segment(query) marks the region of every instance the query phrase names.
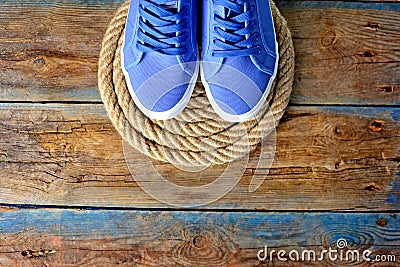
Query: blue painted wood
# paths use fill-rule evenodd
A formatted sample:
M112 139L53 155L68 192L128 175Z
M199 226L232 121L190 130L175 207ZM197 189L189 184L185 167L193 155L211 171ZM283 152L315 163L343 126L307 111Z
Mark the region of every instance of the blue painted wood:
M397 171L396 171L394 180L393 181L391 184L391 189L392 189L394 193L389 194L387 201L389 203L396 206L396 207L400 207L400 170L399 170ZM400 155L400 150L399 153Z
M307 9L316 8L320 9L331 8L351 9L364 10L368 10L391 11L400 11L400 4L392 1L382 1L376 2L372 1L368 2L362 1L276 1L278 8L288 8L292 7L301 8L309 8Z
M31 6L35 7L42 6L55 6L64 4L69 5L79 4L80 5L85 5L85 4L89 5L93 4L98 5L121 4L125 2L125 0L16 0L18 1L12 0L1 0L0 3L5 5L7 4L11 4L15 5L16 4L26 6Z
M350 206L335 207L328 204L329 200L341 204L329 191L337 188L325 188L319 181L314 182L319 186L306 188L306 192L296 191L294 179L289 180L291 195L271 195L269 191L276 189L266 186L256 199L228 199L213 207L220 208L256 209L260 205L267 209L288 209L300 209L304 203L317 209L324 205L331 210L350 208L373 209L374 213L304 212L235 212L230 210L212 211L163 211L96 209L82 210L53 207L33 209L0 208L0 266L222 266L251 266L260 265L255 254L266 245L274 249L322 249L336 246L337 239L345 239L349 248L362 250L369 249L375 254L396 254L398 263L377 263L373 266L398 266L400 251L400 214L380 212L376 206L377 200L382 209L398 210L400 202L400 170L396 170L392 181L380 192L366 192L364 183L357 188L344 189L360 195L354 198L363 200ZM61 136L66 133L58 133L58 122L52 116L48 126L44 114L56 112L62 120L76 120L77 114L91 114L83 121L105 125L107 121L107 113L98 105L54 105L0 104L0 109L6 111L17 108L31 114L30 120L38 114L34 109L43 113L37 117L42 121L26 121L22 116L18 118L19 125L13 125L10 129L34 130L38 127L37 133L17 133L31 144L23 148L23 152L12 151L7 155L0 149L0 166L7 166L8 176L1 178L1 186L28 204L36 201L31 198L28 177L41 173L44 179L37 182L55 179L68 189L68 183L77 177L58 177L67 168L51 163L39 153L30 164L37 170L36 174L24 171L29 169L26 163L29 153L46 152L32 147L37 140L30 136L41 137L40 130L50 129L49 135ZM10 23L9 7L39 8L30 14L35 18L25 23L37 22L37 40L15 53L22 56L28 49L41 49L40 42L49 47L48 39L70 41L69 37L49 34L41 23L50 23L54 29L57 23L50 20L56 12L63 19L59 27L68 28L72 25L68 16L63 17L63 8L81 10L86 9L94 13L81 13L75 28L84 28L88 31L77 31L77 48L72 49L72 54L85 56L76 62L89 59L94 63L100 47L88 48L81 34L95 31L99 43L106 26L105 20L97 25L87 25L89 18L99 10L109 17L124 0L0 0L0 25ZM95 71L89 80L81 86L63 86L54 81L54 86L48 86L47 80L35 80L36 70L30 70L30 62L41 56L51 66L70 66L61 64L63 58L52 58L52 49L49 56L38 54L33 57L19 61L12 58L10 62L19 62L31 81L35 82L35 88L26 87L30 90L14 90L23 81L17 80L11 83L0 84L0 100L5 101L62 101L101 102L96 87ZM77 161L68 161L74 170L86 167L88 173L95 169L96 180L99 184L96 193L112 192L113 200L90 200L90 193L96 186L88 187L81 199L85 204L123 206L119 201L131 198L132 190L128 195L115 187L101 186L108 183L106 168L111 168L109 158L103 159L87 141L80 146L85 148L86 161L79 162L82 151L66 151L74 154ZM396 15L400 10L400 3L353 1L277 1L277 5L286 14L293 9L302 10L344 9L364 12L391 12ZM329 114L329 119L334 114L342 119L355 115L372 120L384 118L394 125L400 121L400 109L381 107L353 107L327 106L322 108L315 106L315 115ZM366 177L357 177L358 167L354 168L355 174L354 179L343 180L339 173L352 170L350 164L359 165L356 157L347 159L350 167L335 171L326 166L326 171L316 170L313 162L312 172L321 175L332 172L324 181L340 180L344 183L361 180ZM396 97L397 92L382 92L379 98L370 98L379 104L400 105L400 100ZM68 205L71 195L50 196L53 188L37 198L41 201L54 201ZM380 181L385 165L384 160L394 162L397 158L381 158L372 153L371 161L381 162L372 180ZM7 59L17 43L7 46L0 42L0 63L10 69ZM357 105L376 104L367 97L361 101L358 94L341 98L346 104ZM380 68L386 62L360 62L374 65L377 72L391 68L395 69L397 60L394 54L384 58L391 61L387 68ZM331 18L332 25L316 29L316 33L337 29L336 21ZM157 206L147 199L142 203L139 196L137 202L130 205ZM89 130L87 139L104 136L96 130ZM328 261L314 265L349 266L345 264ZM308 103L307 96L298 95L294 103ZM299 47L307 44L299 35L293 35ZM398 90L397 77L389 77L387 81ZM52 141L62 149L65 140L61 137ZM46 257L40 257L40 250L56 251ZM14 175L23 173L23 178L18 177L12 184L6 184ZM396 138L383 135L387 128L376 134L376 138ZM302 107L293 107L290 114L301 114ZM11 161L10 165L3 163L3 154ZM37 168L46 164L51 166L44 171ZM61 153L50 160L64 159ZM398 35L390 34L394 44ZM303 27L294 27L295 31L304 31ZM386 44L379 44L385 54ZM293 263L292 266L304 266L304 263ZM28 181L23 185L17 183L23 179ZM349 32L347 27L337 33ZM335 136L339 143L347 142ZM304 183L311 179L304 179L297 183ZM95 162L89 168L86 162ZM14 186L17 194L10 191ZM310 46L309 52L317 48ZM299 18L294 16L291 20L295 21ZM40 144L46 144L43 137ZM294 169L292 176L297 177ZM325 189L317 192L318 187ZM239 191L234 197L241 196ZM360 266L370 264L363 262Z
M277 0L276 3L279 7L290 7L315 8L334 8L357 9L367 9L371 10L392 11L400 11L400 4L392 1L367 2L355 0L351 1L288 1ZM14 4L18 3L18 5L31 6L35 7L42 6L54 6L64 4L72 5L76 4L83 5L89 5L93 4L97 5L120 4L124 3L126 0L17 0L19 1L11 0L1 0L0 4Z
M150 263L161 259L165 263L178 263L183 265L191 260L201 261L207 255L210 266L215 266L214 262L225 263L218 266L227 266L234 261L241 266L250 266L258 262L257 252L266 246L271 249L297 250L314 249L317 253L330 247L335 250L338 239L345 239L348 249L363 251L369 249L374 254L389 254L400 255L400 218L398 213L293 213L237 212L155 211L104 210L33 209L13 209L0 212L0 240L4 240L0 246L0 260L5 261L11 258L17 262L24 259L20 252L26 250L37 251L41 249L57 251L62 254L49 255L46 259L47 265L57 260L57 264L75 264L68 255L73 253L77 258L84 257L85 261L96 262L96 254L103 253L109 261L135 262ZM41 243L41 239L47 239L46 243ZM118 252L118 247L125 253ZM100 257L103 263L105 257Z
M350 247L366 245L375 246L400 246L400 218L398 213L358 213L284 212L280 213L266 212L230 212L172 211L104 210L100 209L90 210L60 209L15 209L0 212L0 235L11 234L26 231L39 233L56 234L63 236L73 236L80 233L85 234L89 240L94 235L98 238L104 238L111 236L118 238L123 238L129 236L144 236L148 234L151 239L164 234L168 227L176 224L198 234L220 228L230 231L237 236L232 236L245 247L256 241L260 247L265 243L275 247L291 245L307 246L322 245L329 245L334 246L337 239L346 238ZM385 220L385 225L381 226L377 223L379 219ZM289 233L300 235L291 237Z

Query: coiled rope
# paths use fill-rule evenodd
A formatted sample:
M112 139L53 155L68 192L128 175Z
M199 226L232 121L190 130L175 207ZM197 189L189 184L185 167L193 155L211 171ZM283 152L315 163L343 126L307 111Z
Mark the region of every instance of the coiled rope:
M271 0L271 5L279 47L280 56L277 76L266 103L257 115L251 120L241 123L224 122L213 110L199 81L189 102L182 113L173 119L163 121L148 119L135 105L129 93L121 67L121 51L124 29L130 1L126 1L118 10L110 23L103 40L99 61L98 76L98 85L104 105L113 124L124 140L141 152L154 159L183 166L208 166L212 164L224 164L239 158L254 150L260 142L274 130L283 114L289 101L294 75L294 50L290 32L285 19L280 13L275 4Z

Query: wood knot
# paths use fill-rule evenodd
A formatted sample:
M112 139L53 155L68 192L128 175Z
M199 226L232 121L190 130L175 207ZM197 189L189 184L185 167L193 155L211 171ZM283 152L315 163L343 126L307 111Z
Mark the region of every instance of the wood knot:
M337 161L334 165L335 169L339 169L340 165L339 161L338 163Z
M381 120L374 120L368 127L368 129L374 132L377 132L382 131L382 130L385 125L385 121Z
M391 159L391 160L399 164L397 165L400 165L400 156L397 156Z
M387 226L388 222L387 219L383 218L379 218L376 222L377 225L383 227Z
M356 134L356 133L352 126L346 123L342 123L335 126L333 130L335 137L336 135L339 139L346 140L352 140L355 138Z
M378 87L380 91L384 92L389 93L396 91L397 88L391 85L382 85L384 86L380 86Z
M360 54L361 56L366 57L374 57L376 55L375 51L371 49L372 50L367 50Z
M374 183L372 183L370 184L365 187L365 190L370 191L378 191L382 190L382 186L381 185Z
M49 254L53 254L57 252L54 250L40 250L36 251L32 250L24 250L26 251L22 251L21 254L24 257L32 258L37 257L45 257L49 255Z
M7 152L4 152L0 151L0 163L8 161L7 160L8 156Z
M178 244L172 249L172 253L176 255L176 258L179 258L179 265L186 266L210 266L210 264L214 266L221 266L234 259L234 254L228 247L226 241L217 236L210 233L210 235L206 234L198 234L192 237L188 240Z
M19 209L15 207L4 206L0 206L0 212L9 212L18 211ZM1 227L0 230L1 232Z
M198 235L193 238L192 243L194 247L199 249L203 248L207 245L208 241L208 238L206 236L200 235Z
M34 69L38 69L43 68L43 67L46 63L44 59L42 58L36 58L33 62L33 67Z
M378 23L377 22L369 21L364 27L364 28L375 31L378 31L380 27Z
M362 138L360 138L361 133L354 122L345 120L333 121L325 126L321 130L318 135L315 135L314 139L314 144L323 146L328 147L334 147L337 151L337 152L341 151L346 152L349 146L355 146L361 142ZM341 160L338 164L335 165L335 169L340 169ZM336 164L336 161L331 163Z
M325 32L322 37L321 40L321 45L326 48L327 47L331 46L336 43L337 39L337 35L334 30L330 30L326 32Z

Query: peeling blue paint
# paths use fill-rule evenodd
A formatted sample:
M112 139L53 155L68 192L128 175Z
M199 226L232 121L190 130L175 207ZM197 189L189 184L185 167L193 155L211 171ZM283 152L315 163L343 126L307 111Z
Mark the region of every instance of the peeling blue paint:
M292 245L305 246L321 243L321 245L334 245L339 238L345 238L352 247L366 244L373 245L395 245L400 243L400 237L395 230L400 229L400 220L397 214L379 213L336 213L284 212L280 213L268 212L208 212L186 211L146 211L100 210L36 209L22 209L13 211L0 212L0 235L27 231L49 235L59 235L63 237L74 236L80 239L107 238L107 237L120 238L128 237L142 241L149 239L180 235L184 229L191 236L198 234L217 234L221 238L230 238L244 246L257 246L255 247ZM379 218L385 218L388 222L384 228L376 224ZM380 231L375 231L379 227Z
M278 7L281 8L301 7L302 8L321 8L354 9L358 9L356 10L365 9L371 10L390 11L400 11L400 3L390 3L386 2L382 3L366 2L362 2L340 1L276 1Z
M397 170L395 173L395 178L393 182L391 184L391 191L394 193L389 194L387 201L389 203L397 207L398 208L400 208L400 170Z
M365 9L369 10L390 11L400 11L400 3L392 3L362 2L340 1L281 1L277 0L276 3L279 8L290 8L294 7L307 8L330 8L353 9ZM125 2L125 0L60 0L56 1L52 0L20 0L16 1L12 0L4 0L0 1L0 5L11 4L16 5L14 4L18 3L18 5L35 6L53 6L66 3L70 4L89 5L93 4L100 5L105 5L121 4Z
M118 3L116 4L121 4L125 2L125 0L60 0L56 1L52 0L17 0L19 1L11 0L2 0L4 1L0 1L0 4L7 4L31 6L54 6L67 3L68 4L98 4L96 5L102 4L106 5L113 4Z
M394 109L390 111L392 112L391 113L394 120L399 121L400 121L400 109Z

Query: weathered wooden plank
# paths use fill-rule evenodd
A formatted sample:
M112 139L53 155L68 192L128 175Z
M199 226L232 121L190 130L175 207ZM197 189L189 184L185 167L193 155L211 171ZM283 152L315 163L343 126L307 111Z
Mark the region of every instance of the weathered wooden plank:
M312 103L319 104L367 104L380 105L389 104L398 105L400 97L400 49L397 45L400 41L400 5L383 3L362 3L331 1L326 2L310 1L290 1L281 3L280 7L287 20L293 36L296 53L296 75L292 99L293 103L306 104Z
M0 6L0 91L1 100L34 101L41 100L53 101L57 100L90 101L99 101L100 97L97 88L97 65L102 39L106 28L116 9L124 1L1 1Z
M244 176L231 193L205 208L218 208L284 210L399 210L400 174L399 167L400 157L400 108L311 107L290 107L278 128L276 154L271 170L262 166L257 167L260 149L251 155L249 162L239 161L237 166L247 167ZM167 207L142 191L132 177L126 165L120 137L113 128L101 104L76 105L36 104L0 104L0 203L22 203L29 204L140 207ZM225 167L213 167L199 173L190 173L177 170L173 165L153 161L151 166L137 151L131 156L153 182L150 166L172 182L182 185L204 185L221 175ZM263 184L256 192L249 193L248 188L252 176L256 171L256 177L266 178ZM177 194L168 200L172 201L182 197Z
M400 15L398 3L380 3L317 1L278 1L279 8L287 19L293 35L296 52L296 78L292 103L338 104L357 104L398 105L400 97L400 49L397 45L400 41ZM0 2L0 101L100 101L97 89L97 60L103 35L111 17L123 0L83 1L13 1L9 0Z
M400 255L400 219L397 214L375 213L359 214L355 213L267 213L257 212L245 213L229 212L221 213L215 212L135 211L39 210L1 210L0 218L0 266L183 266L289 266L346 266L357 263L361 266L397 266ZM257 253L267 245L269 252L282 250L286 251L286 259L291 250L299 251L299 261L279 262L276 251L271 262L268 257L264 264L258 260ZM362 255L367 250L372 251L368 258L372 259L378 255L394 255L396 262L376 262L363 260ZM321 261L310 261L306 253L303 262L301 254L305 250L313 250ZM360 254L360 261L348 259L345 253L349 250L357 250ZM333 260L326 254L321 257L322 250L338 250L331 255L337 256L337 260ZM344 250L336 248L338 239L343 239L348 243ZM51 253L41 257L37 253L41 251Z

